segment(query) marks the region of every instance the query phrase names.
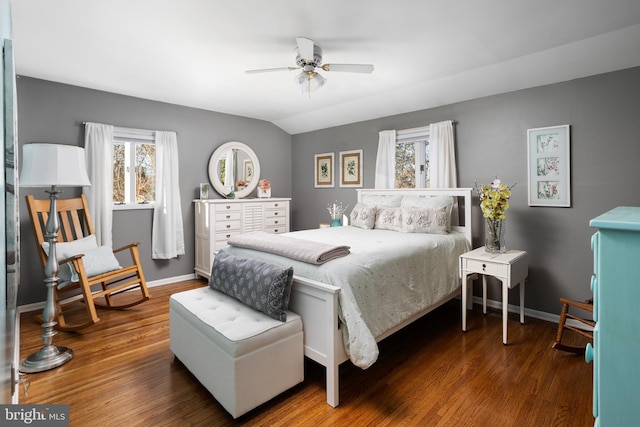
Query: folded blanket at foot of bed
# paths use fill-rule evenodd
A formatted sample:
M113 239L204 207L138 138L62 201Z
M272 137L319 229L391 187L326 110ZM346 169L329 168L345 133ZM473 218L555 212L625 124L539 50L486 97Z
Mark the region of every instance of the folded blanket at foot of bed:
M275 254L311 264L322 264L333 259L345 256L350 253L350 247L345 245L334 245L302 239L283 236L278 234L274 234L258 231L235 236L228 240L228 244L232 246L247 248Z

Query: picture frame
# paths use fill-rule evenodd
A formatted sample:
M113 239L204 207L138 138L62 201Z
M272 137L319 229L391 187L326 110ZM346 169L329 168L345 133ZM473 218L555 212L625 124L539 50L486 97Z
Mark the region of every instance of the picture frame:
M249 183L253 178L253 163L251 159L244 159L243 170L243 178L245 182Z
M314 155L314 180L315 188L334 188L334 153L323 153Z
M362 165L363 157L363 149L358 150L344 151L339 152L340 164L340 187L363 187L363 169Z
M200 198L201 200L205 200L209 199L209 191L210 187L209 183L200 183L199 187L200 193Z
M528 129L527 134L528 156L528 206L565 207L571 207L570 156L570 125L554 126Z

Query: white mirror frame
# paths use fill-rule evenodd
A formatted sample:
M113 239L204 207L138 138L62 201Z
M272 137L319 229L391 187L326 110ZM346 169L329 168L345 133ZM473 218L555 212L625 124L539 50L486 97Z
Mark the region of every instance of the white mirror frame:
M217 174L217 166L223 154L232 149L236 149L244 151L253 163L253 175L252 179L244 189L235 192L235 198L245 198L255 190L258 184L260 173L260 166L259 161L254 151L244 143L232 141L223 144L216 149L210 158L208 166L208 173L210 181L218 193L224 197L226 197L229 192L228 188L223 185Z

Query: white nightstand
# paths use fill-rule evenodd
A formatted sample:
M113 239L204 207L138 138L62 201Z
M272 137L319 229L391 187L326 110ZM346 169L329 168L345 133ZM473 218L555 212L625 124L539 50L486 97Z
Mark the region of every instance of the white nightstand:
M501 254L487 253L484 247L480 247L464 254L460 255L460 275L463 284L462 297L462 330L466 332L467 300L469 277L474 274L481 274L483 278L483 313L486 314L487 284L486 275L492 276L501 281L502 285L503 344L507 345L508 294L508 290L520 284L520 323L524 323L524 294L525 280L528 275L528 255L526 251L511 250Z

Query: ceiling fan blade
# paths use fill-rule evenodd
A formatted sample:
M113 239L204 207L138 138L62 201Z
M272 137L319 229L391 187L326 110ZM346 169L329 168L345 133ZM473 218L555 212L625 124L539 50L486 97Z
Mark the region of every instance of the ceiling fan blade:
M258 69L250 70L246 70L245 73L250 74L265 73L269 72L286 71L291 71L300 69L300 67L281 67L277 68Z
M314 58L314 43L312 40L302 37L297 37L296 40L298 48L298 52L301 58L308 61L312 61Z
M374 66L370 64L324 64L321 68L325 71L351 72L360 73L370 73L374 71Z

